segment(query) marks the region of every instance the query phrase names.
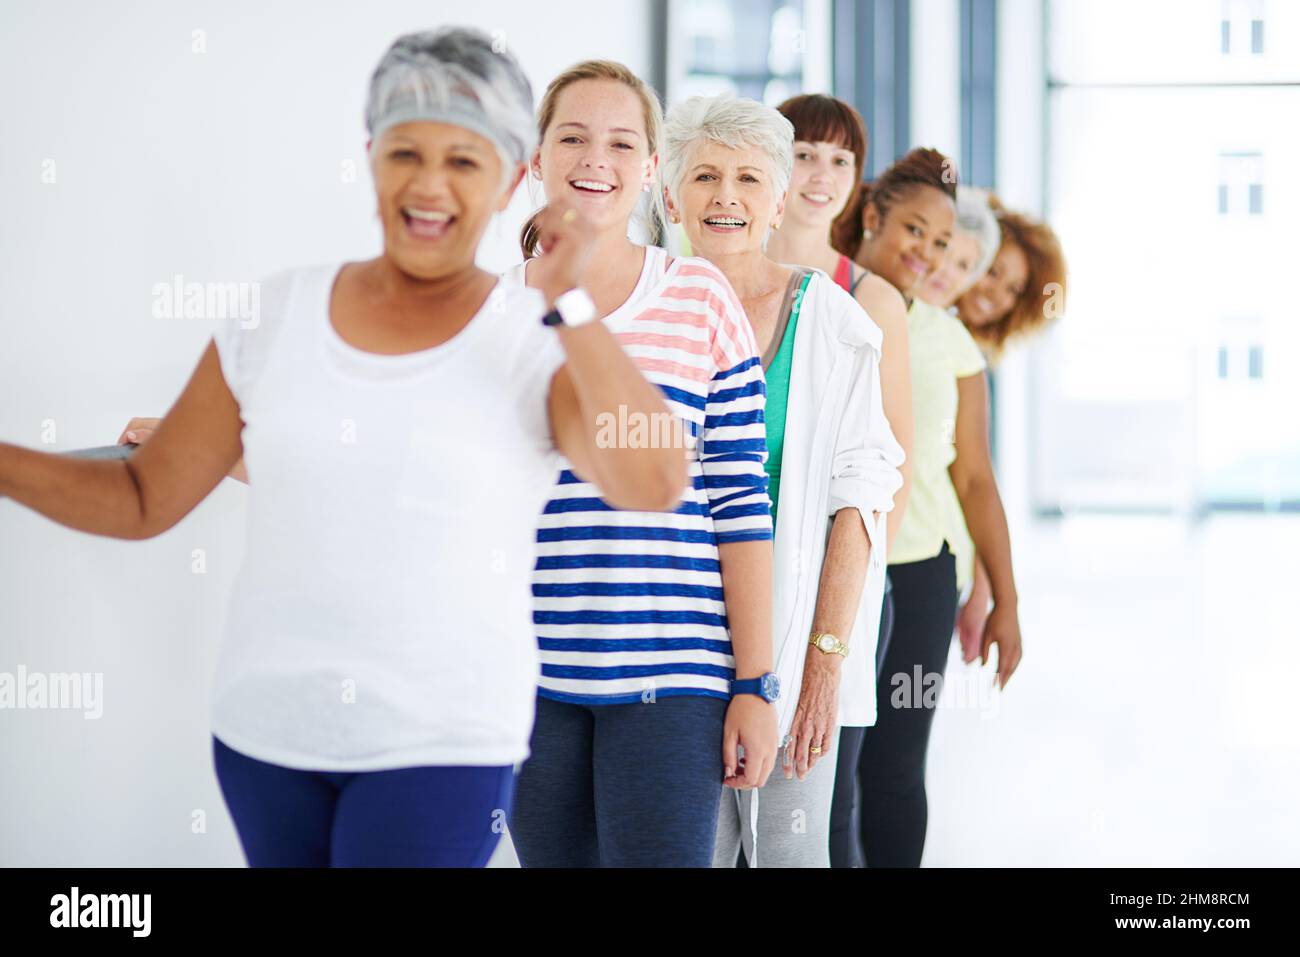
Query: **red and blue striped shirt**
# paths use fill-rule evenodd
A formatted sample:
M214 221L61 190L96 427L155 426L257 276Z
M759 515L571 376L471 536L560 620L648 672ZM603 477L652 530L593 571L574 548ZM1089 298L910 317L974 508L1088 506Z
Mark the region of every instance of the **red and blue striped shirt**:
M602 501L596 489L565 468L539 522L537 563L533 578L534 620L542 662L539 693L547 698L584 704L625 703L660 696L695 694L727 698L734 669L717 546L732 542L771 539L772 528L765 470L764 379L752 329L730 284L716 267L701 258L677 258L667 265L663 249L646 246L646 265L630 300L603 320L649 381L658 386L685 434L694 438L688 490L672 513L617 510ZM620 440L629 440L636 423L617 422ZM521 284L524 268L518 266L510 278Z

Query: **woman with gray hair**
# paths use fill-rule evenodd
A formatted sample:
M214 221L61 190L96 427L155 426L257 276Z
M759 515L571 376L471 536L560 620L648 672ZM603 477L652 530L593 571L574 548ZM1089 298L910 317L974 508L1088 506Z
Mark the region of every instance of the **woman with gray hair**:
M773 652L780 688L777 725L783 742L782 769L761 788L725 793L721 802L714 866L735 867L742 849L750 866L828 866L828 829L840 724L870 724L874 719L874 650L884 582L885 516L900 485L903 454L884 417L879 374L881 331L852 297L820 270L777 264L763 253L770 229L780 228L793 162L793 127L776 111L751 100L724 96L690 99L671 110L665 122L666 196L670 221L681 224L694 252L720 268L737 294L755 334L766 374L767 471L774 523ZM792 815L798 815L805 827L791 828Z
M250 479L247 547L232 599L213 697L214 756L218 781L252 866L480 866L489 859L511 806L514 766L527 755L538 669L529 590L537 516L552 485L559 450L617 503L640 509L670 508L685 487L685 461L673 448L616 448L599 441L595 421L609 409L650 417L666 415L665 404L594 316L590 298L579 288L592 240L581 219L563 207L548 208L537 223L547 251L529 275L534 289L510 289L475 265L475 251L491 216L506 207L535 143L530 85L516 61L478 30L448 28L400 37L372 76L366 119L384 248L376 259L289 270L263 283L259 323L220 329L155 436L126 461L78 460L0 444L0 492L68 527L123 539L151 538L171 528L200 503L243 454Z
M923 283L918 291L919 297L933 305L948 309L989 270L1002 242L1001 232L996 215L990 206L988 191L979 188L958 185L957 189L956 210L953 233L941 265Z

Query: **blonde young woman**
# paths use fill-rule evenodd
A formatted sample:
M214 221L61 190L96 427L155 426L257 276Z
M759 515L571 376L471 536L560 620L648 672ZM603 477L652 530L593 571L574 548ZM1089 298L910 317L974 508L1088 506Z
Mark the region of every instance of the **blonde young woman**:
M533 617L542 663L530 757L521 770L510 830L523 866L708 866L712 857L719 800L723 790L761 787L776 761L776 694L770 641L772 550L764 460L763 381L753 334L725 276L703 259L669 256L658 246L636 244L628 237L632 228L660 232L658 169L662 119L655 93L625 67L608 61L587 61L567 70L550 83L538 110L539 144L529 166L550 199L571 203L594 233L592 293L599 317L648 380L659 387L690 450L690 487L668 513L612 509L578 464L566 464L540 519ZM529 259L505 278L515 286L534 285L547 258ZM530 222L521 242L526 257L537 253L538 238Z
M154 437L127 461L83 461L0 444L0 493L73 529L126 539L158 536L190 513L243 455L250 476L248 545L232 599L213 698L213 752L218 780L251 866L479 866L486 862L499 838L499 815L510 808L515 763L527 755L537 669L528 591L536 523L560 450L620 505L665 508L679 496L687 472L676 450L602 445L594 421L601 411L623 406L642 416L666 415L665 403L600 324L580 287L592 245L589 228L558 199L540 224L549 251L535 277L538 291L512 290L474 265L480 237L521 181L534 141L531 88L516 60L480 31L451 27L398 38L371 77L366 119L384 251L376 259L289 270L264 282L260 324L220 330Z
M883 588L886 517L901 482L902 452L885 419L879 372L881 332L849 294L819 270L781 265L764 255L764 244L784 216L793 157L793 127L779 112L750 100L727 97L692 98L673 108L666 121L665 187L670 217L681 226L694 251L719 267L737 293L762 354L768 382L767 466L775 527L775 565L771 651L781 686L782 769L760 789L725 793L720 806L714 866L736 867L741 851L752 866L828 866L828 828L840 724L874 721L874 652ZM790 827L795 813L807 827Z

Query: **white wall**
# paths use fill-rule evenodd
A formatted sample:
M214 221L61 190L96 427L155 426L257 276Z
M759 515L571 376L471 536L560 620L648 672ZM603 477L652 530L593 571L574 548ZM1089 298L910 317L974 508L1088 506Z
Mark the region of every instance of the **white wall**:
M214 325L207 321L152 318L152 286L178 274L197 281L251 281L290 265L374 255L380 242L364 155L363 101L370 72L389 42L402 32L454 21L502 31L540 93L551 76L578 58L616 58L647 76L648 3L620 2L621 15L593 17L590 3L487 0L475 4L314 2L46 3L10 1L0 8L0 83L5 147L0 153L0 440L57 450L112 443L131 415L162 415L184 385ZM94 721L67 710L0 710L0 865L238 865L243 863L211 770L207 694L230 586L242 552L243 489L228 481L178 527L149 543L121 543L74 533L0 500L0 671L97 672L103 675L103 716ZM529 198L521 192L499 228L491 227L479 260L489 268L516 262L515 240ZM194 811L206 811L207 833L192 833ZM195 549L205 550L206 574L193 572ZM349 162L360 172L352 183L340 175ZM207 52L194 52L195 30L201 30ZM55 443L41 442L52 423Z

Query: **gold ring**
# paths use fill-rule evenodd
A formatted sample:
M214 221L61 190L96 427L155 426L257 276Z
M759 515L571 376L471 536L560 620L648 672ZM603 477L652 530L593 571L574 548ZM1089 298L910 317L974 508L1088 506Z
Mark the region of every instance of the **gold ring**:
M810 748L810 754L821 754L823 749L819 746L815 746Z
M570 208L564 212L561 218L563 222L568 223L573 221L577 216L576 210Z

